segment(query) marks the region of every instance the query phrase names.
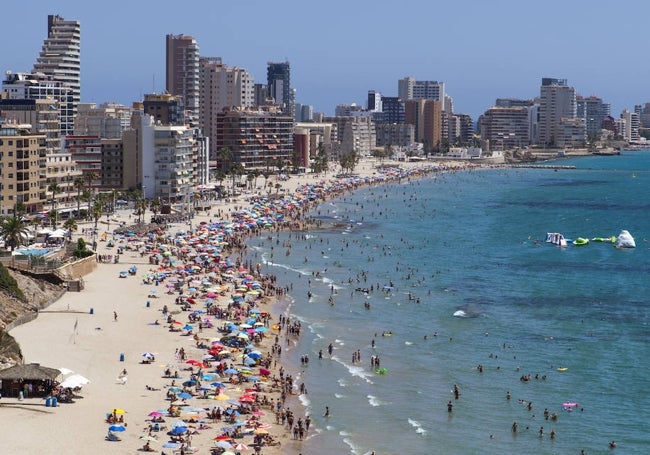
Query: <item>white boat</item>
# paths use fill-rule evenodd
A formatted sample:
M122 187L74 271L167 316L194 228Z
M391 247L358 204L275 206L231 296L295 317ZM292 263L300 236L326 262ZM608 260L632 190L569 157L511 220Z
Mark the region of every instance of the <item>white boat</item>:
M546 236L546 242L548 243L552 243L558 246L562 247L566 247L567 245L567 241L563 235L564 234L558 233L553 233L549 232Z

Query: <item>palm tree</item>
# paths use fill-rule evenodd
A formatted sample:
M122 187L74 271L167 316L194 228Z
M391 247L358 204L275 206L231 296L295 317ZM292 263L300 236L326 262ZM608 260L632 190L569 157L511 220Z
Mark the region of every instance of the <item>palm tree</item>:
M236 191L235 186L236 178L242 175L245 169L244 168L240 163L235 163L237 164L232 165L230 169L230 174L232 178L232 193L234 197Z
M96 201L93 206L92 209L92 216L94 220L95 224L94 223L95 230L97 229L98 221L102 214L102 205L101 201Z
M73 184L77 191L77 217L81 217L80 216L81 191L83 190L84 184L84 179L80 177L79 177L74 180Z
M66 229L72 231L76 231L78 228L77 224L75 220L71 218L70 218L66 220L63 226Z
M26 207L23 201L18 201L14 206L14 213L17 218L21 219L22 217L26 212Z
M0 235L5 239L5 244L11 248L12 252L16 246L21 246L28 237L28 227L15 216L3 218L0 224Z
M60 187L56 182L51 182L47 189L52 193L52 212L54 213L54 217L52 218L53 222L53 227L56 228L57 221L56 204L56 194L57 194L61 192L61 188Z
M92 182L97 179L97 174L92 171L84 174L84 178L87 184L87 188L90 198L89 196L88 203L88 216L91 216L92 210L91 211L92 193Z

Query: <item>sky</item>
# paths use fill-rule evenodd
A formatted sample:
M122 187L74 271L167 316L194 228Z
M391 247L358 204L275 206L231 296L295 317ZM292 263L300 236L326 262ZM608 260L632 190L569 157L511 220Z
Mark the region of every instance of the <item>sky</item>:
M150 93L161 93L165 88L165 38L167 34L186 34L197 39L202 57L221 57L225 65L245 67L258 83L266 83L266 66L269 61L290 61L292 86L297 90L296 102L313 105L315 111L333 115L336 104L366 104L368 90L377 90L385 96L397 96L398 80L407 76L444 82L447 94L453 98L454 112L468 114L475 120L499 98L532 98L538 95L542 77L564 78L583 96L597 95L612 106L612 115L617 118L621 111L649 101L650 61L645 53L650 2L646 0L623 0L619 2L600 0L442 0L331 0L320 2L289 0L259 1L194 0L190 2L162 0L114 0L103 2L84 0L28 0L3 2L0 7L3 22L0 31L0 70L30 73L46 36L48 14L57 14L68 20L80 20L82 40L82 102L114 102L129 105Z

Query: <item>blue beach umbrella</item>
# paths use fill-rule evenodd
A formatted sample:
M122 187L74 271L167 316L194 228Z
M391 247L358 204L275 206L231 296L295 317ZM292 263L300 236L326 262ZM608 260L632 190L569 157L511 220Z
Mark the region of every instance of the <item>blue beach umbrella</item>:
M186 427L177 427L173 429L172 429L170 433L173 435L178 435L186 433L188 430L188 428Z
M231 368L229 368L223 371L225 372L223 373L231 375L234 374L238 374L238 370Z
M126 430L125 426L121 425L112 425L108 427L108 430L112 432L122 432Z
M182 392L177 395L177 397L183 399L188 399L193 398L193 395L190 394L186 392Z

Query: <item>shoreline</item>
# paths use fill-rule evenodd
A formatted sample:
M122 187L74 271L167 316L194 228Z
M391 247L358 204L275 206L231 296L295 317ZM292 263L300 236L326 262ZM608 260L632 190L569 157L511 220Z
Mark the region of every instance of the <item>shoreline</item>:
M23 350L25 359L30 361L43 360L43 364L54 367L58 366L56 362L66 362L68 356L80 361L64 364L60 363L60 366L70 367L79 373L84 374L84 363L90 371L96 371L91 383L83 388L83 394L87 397L73 406L67 404L46 413L56 414L61 413L63 407L68 408L64 412L69 410L80 411L70 413L70 417L81 418L76 422L87 422L88 418L93 419L97 417L99 403L104 403L104 410L117 406L129 407L120 403L108 404L109 399L118 400L127 387L131 388L131 377L128 385L121 388L113 383L112 379L97 380L94 376L99 375L112 376L110 369L117 370L120 366L128 364L129 369L143 369L133 365L132 357L137 357L136 351L131 350L127 355L127 360L123 365L120 360L116 365L117 351L110 356L104 354L100 355L102 366L96 366L92 359L96 354L95 350L101 350L105 342L101 341L94 349L91 345L94 338L101 338L105 329L101 325L99 330L88 327L84 327L78 334L74 334L69 337L59 335L58 340L50 337L39 338L34 332L44 335L52 331L60 331L61 322L54 319L66 319L72 328L71 315L62 314L58 316L43 315L28 324L13 329L11 335L16 334L15 338L20 344ZM119 305L120 321L114 321L117 325L125 315L136 320L130 326L135 333L139 333L144 329L141 325L150 319L151 310L148 299L146 306L130 307L124 306L129 302L114 302L110 295L111 284L99 282L106 281L116 282L122 285L123 281L117 279L117 272L129 265L136 265L146 269L149 264L135 255L131 254L126 263L122 261L118 264L100 264L97 269L87 277L87 290L78 294L68 293L54 303L53 307L65 306L65 305L82 308L87 312L94 306L97 310L93 319L97 320L101 316L103 323L110 325L111 313L111 303L114 307ZM299 230L304 231L304 224L309 224L306 215L328 199L339 197L365 186L369 186L364 180L343 183L339 180L334 180L335 184L331 187L324 186L320 189L316 198L305 203L296 214L294 221L299 222L298 226L303 226ZM111 453L125 453L121 449L125 446L124 442L128 442L132 449L143 444L129 427L128 436L121 444L108 443ZM130 286L123 294L130 299L145 301L147 297L142 285L139 290L133 281L140 276L133 279L128 278ZM301 450L288 434L286 425L273 427L273 432L280 432L284 448L290 446L297 451ZM398 178L411 178L429 175L436 172L440 172L440 168L432 166L428 171L418 170L420 163L414 163L410 167L413 173L406 177ZM277 312L276 317L290 310L291 303L282 304L281 298L267 304L271 312ZM211 212L217 209L222 210L227 217L236 214L235 208L241 205L238 200L221 206L217 204ZM139 392L130 390L128 402L140 399L148 403L152 401L151 394L146 390ZM43 349L51 344L56 349L75 351L76 343L88 342L89 346L79 349L86 352L80 352L70 356L71 352L64 353ZM176 342L166 337L164 344L169 348L165 355L156 354L156 364L159 360L159 356L163 359L161 363L170 358L172 347ZM257 234L253 233L244 234L243 244L250 244L251 239L258 234L265 235L272 234L278 230L268 229L270 230L260 230ZM143 378L146 377L146 385L152 384L157 389L160 384L160 378L156 378L156 374L143 374ZM14 437L9 437L8 446L20 451L28 447L23 445L27 441L14 441ZM85 447L93 441L95 445L100 443L101 439L97 438L97 432L92 430L93 439L80 438L81 447ZM139 349L145 351L153 349L145 347L145 343L132 333L130 339L133 344L140 346ZM302 179L296 178L296 186L313 183L314 176L306 176ZM111 333L110 343L118 343L121 338L129 334L120 332ZM299 397L291 395L291 409L298 406L303 408L303 414L305 409ZM128 410L129 422L144 418L146 414L137 415L135 410ZM92 416L88 415L89 410L82 409L88 401L99 401L96 407L94 402ZM370 185L377 185L396 181L396 179L373 180ZM104 390L107 396L100 400L89 400L89 398L100 398L94 396L99 390ZM106 243L100 242L101 254L109 254L113 251L106 248ZM210 213L197 215L195 219L197 223L210 217ZM267 413L265 421L270 425L275 425L271 413ZM28 416L30 413L17 412L17 416L11 417L14 419ZM265 447L263 453L285 453L283 449L276 452ZM287 362L279 358L278 363L278 368L284 368ZM468 168L460 166L452 169L445 169L442 171L453 171ZM8 399L4 398L0 402L0 406L7 407ZM208 453L206 444L202 444L200 448L202 453ZM73 447L68 445L64 444L58 447L56 452L51 453L58 453L61 447ZM173 225L177 229L184 228L184 224ZM297 370L288 372L292 375L300 374ZM142 424L136 423L136 427L142 426L143 432L146 427ZM159 307L162 303L162 299L160 302L155 302ZM148 373L155 373L151 367ZM95 387L95 382L99 383L99 388ZM20 430L12 433L22 434ZM373 168L365 169L372 172ZM365 178L372 176L366 174ZM112 275L112 280L107 279ZM162 335L157 338L163 339ZM50 355L55 353L61 355ZM75 444L76 449L80 448ZM24 404L16 403L23 406ZM167 384L163 384L161 388ZM98 424L102 428L101 423ZM162 352L162 345L160 351Z

